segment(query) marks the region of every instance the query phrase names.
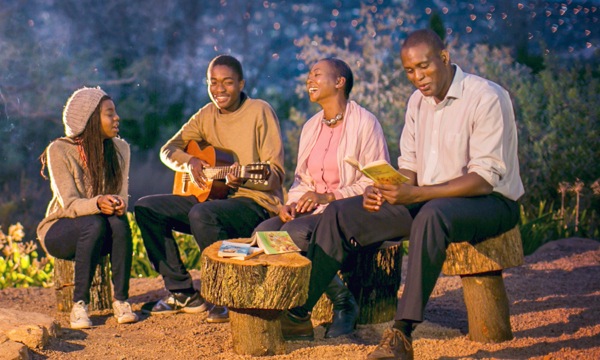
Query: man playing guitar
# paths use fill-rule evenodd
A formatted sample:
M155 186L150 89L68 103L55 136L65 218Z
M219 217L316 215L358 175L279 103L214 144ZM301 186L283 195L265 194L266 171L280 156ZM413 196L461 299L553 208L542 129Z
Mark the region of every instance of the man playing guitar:
M212 305L204 300L193 286L191 277L180 257L179 250L172 234L172 230L193 234L201 250L219 240L231 238L250 237L256 225L276 214L283 198L282 185L284 178L284 154L278 118L270 105L262 100L250 98L242 91L245 83L241 63L230 55L219 55L211 61L207 70L208 92L212 101L199 110L161 149L160 157L164 164L179 174L185 173L188 182L178 185L177 175L173 194L151 195L142 198L135 203L135 215L150 259L154 267L163 277L168 295L146 310L153 315L179 312L194 313L209 311L207 322L225 322L229 320L227 308ZM219 196L225 198L206 201L195 193L180 190L191 186L208 192L219 177L208 173L220 164L191 151L192 147L207 145L228 152L235 163L225 172L226 184L230 190ZM270 164L258 177L247 175L255 164Z

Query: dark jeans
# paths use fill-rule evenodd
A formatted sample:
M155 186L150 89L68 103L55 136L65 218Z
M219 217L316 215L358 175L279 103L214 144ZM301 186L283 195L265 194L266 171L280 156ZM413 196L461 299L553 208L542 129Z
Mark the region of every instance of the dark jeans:
M74 298L75 302L82 300L87 304L90 300L89 292L96 267L102 256L110 253L111 270L114 289L114 298L121 301L128 300L129 283L132 260L132 238L127 216L108 216L99 214L72 218L62 218L52 225L45 237L45 245L49 253L56 258L75 261L75 275Z
M312 234L321 215L321 214L304 213L300 214L297 214L295 219L285 223L277 216L264 221L258 225L254 231L287 231L294 242L301 250L304 255L307 252Z
M368 212L362 206L362 196L336 201L330 204L324 212L314 231L307 257L312 260L308 300L304 306L305 310L311 310L314 306L332 278L340 268L350 253L358 251L363 247L379 244L387 240L398 239L409 236L408 267L403 295L399 301L395 319L400 320L405 319L419 322L423 321L423 312L442 268L448 244L452 242L468 241L473 243L485 238L497 235L513 228L517 223L519 215L518 203L495 194L486 196L463 198L442 198L411 206L393 205L385 202L378 212Z
M182 196L167 194L146 196L140 199L135 203L135 216L142 235L147 253L155 269L162 275L167 289L174 292L193 288L192 279L181 259L179 250L172 233L173 230L193 235L201 251L218 240L245 237L250 237L256 225L270 217L266 210L250 198L235 198L198 202L194 196Z

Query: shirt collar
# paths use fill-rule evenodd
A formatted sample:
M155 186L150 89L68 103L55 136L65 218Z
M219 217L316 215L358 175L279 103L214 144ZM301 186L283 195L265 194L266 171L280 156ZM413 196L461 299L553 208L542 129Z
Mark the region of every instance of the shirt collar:
M455 67L455 72L453 80L449 89L447 93L446 98L461 98L463 90L462 87L462 82L465 77L465 76L462 70L458 65L454 64L451 65Z
M448 99L456 99L461 98L463 91L462 86L462 82L465 77L465 75L461 68L457 65L453 63L452 65L455 69L455 73L452 82L444 99L444 100L437 104L432 96L424 97L425 101L430 104L436 106L441 106L445 105L448 101Z

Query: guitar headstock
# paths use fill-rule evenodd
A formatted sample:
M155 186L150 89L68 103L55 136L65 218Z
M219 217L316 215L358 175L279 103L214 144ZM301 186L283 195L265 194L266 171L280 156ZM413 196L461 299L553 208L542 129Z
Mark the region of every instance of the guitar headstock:
M256 162L241 167L240 176L242 178L251 181L255 183L259 183L263 182L266 184L271 173L270 163L266 162Z

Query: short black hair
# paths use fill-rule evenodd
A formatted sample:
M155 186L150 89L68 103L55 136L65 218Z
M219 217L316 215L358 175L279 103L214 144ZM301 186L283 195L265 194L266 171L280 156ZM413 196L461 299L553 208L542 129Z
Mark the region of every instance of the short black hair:
M442 40L437 33L430 29L421 29L410 33L403 43L402 48L409 48L421 44L425 44L431 47L435 52L445 50L445 46Z
M223 65L228 67L238 74L239 78L238 80L244 80L243 72L241 63L234 57L230 55L219 55L212 59L208 66L207 71L207 77L214 66Z
M322 61L326 61L332 65L340 77L344 77L346 80L344 91L345 98L348 99L350 94L353 87L353 75L352 71L347 63L337 58L326 58Z

